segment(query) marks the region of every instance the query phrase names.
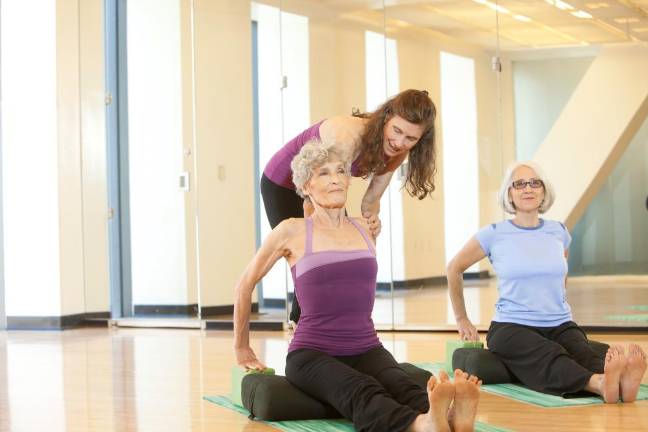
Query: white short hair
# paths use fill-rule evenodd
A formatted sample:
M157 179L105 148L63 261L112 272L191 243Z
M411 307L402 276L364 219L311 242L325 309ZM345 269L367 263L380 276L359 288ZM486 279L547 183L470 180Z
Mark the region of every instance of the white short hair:
M351 163L344 153L330 145L324 144L320 139L311 139L303 145L300 151L293 159L291 163L292 175L292 179L295 186L297 194L303 198L305 198L303 190L304 185L311 179L313 170L323 165L327 162L334 158L343 162L346 175L350 175Z
M538 210L542 214L548 211L555 201L555 194L553 186L549 181L541 167L536 163L532 161L516 161L509 165L498 193L498 203L505 212L512 214L516 214L516 210L512 202L509 197L509 190L512 185L512 181L513 175L518 168L525 166L531 169L536 173L536 177L543 181L544 187L544 198Z

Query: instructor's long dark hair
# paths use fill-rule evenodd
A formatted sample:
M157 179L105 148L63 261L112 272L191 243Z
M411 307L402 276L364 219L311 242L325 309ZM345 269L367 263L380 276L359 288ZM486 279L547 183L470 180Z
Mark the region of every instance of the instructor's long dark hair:
M410 89L402 92L388 100L374 112L368 113L353 112L354 116L368 119L365 131L361 138L361 148L358 158L358 168L361 175L365 178L373 174L384 172L385 168L384 153L384 127L390 118L397 115L411 123L423 126L423 131L419 140L409 153L405 187L410 195L422 199L429 195L435 190L434 179L436 172L435 160L436 154L435 127L436 109L427 92Z

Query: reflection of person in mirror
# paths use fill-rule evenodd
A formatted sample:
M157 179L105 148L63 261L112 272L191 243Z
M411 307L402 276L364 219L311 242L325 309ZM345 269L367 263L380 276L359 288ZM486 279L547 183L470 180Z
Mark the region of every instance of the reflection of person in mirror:
M517 162L510 167L501 186L498 198L500 206L507 212L514 215L513 219L489 225L479 230L450 262L447 269L450 294L460 335L463 339L478 340L477 330L467 317L463 294L462 273L472 265L487 256L498 276L499 297L487 337L488 347L523 384L534 390L561 396L586 391L600 395L606 403L631 402L636 399L640 383L646 369L646 354L637 344L630 344L627 353L621 345L611 346L604 359L590 347L585 333L572 319L571 309L566 300L567 255L571 237L566 227L560 222L540 218L539 214L546 212L554 202L554 189L537 164L530 162Z
M249 343L249 316L252 292L257 283L280 258L285 258L291 267L296 293L302 306L302 316L289 347L286 362L286 377L294 385L315 398L331 405L362 431L449 431L451 424L457 430L473 430L481 382L457 369L453 383L445 373L430 378L426 390L418 386L380 343L371 317L374 304L377 269L375 238L366 219L346 217L345 208L350 178L351 162L337 147L326 147L319 141L310 141L303 146L291 164L293 181L300 196L309 198L313 208L312 214L305 218L291 218L283 221L269 234L237 284L234 317L235 350L238 364L243 367L261 369L266 367L256 356Z
M332 143L352 160L351 171L352 176L370 178L370 183L360 205L362 216L367 219L371 233L377 236L380 231L380 199L387 187L395 170L407 159L407 165L405 187L412 196L423 199L434 191L435 157L435 125L436 109L427 92L409 89L402 92L387 101L373 113L355 113L351 116L337 116L320 121L307 129L284 145L270 160L264 170L260 187L267 216L271 227L275 228L281 221L293 217L302 217L312 211L312 204L295 193L290 162L307 140L315 138L327 143ZM296 323L299 318L299 303L294 301L290 317Z

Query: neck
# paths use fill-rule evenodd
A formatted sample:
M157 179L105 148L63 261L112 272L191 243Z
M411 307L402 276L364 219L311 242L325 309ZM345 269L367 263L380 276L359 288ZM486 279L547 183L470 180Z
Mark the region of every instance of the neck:
M344 207L340 208L326 208L315 205L315 210L312 216L313 221L317 223L318 225L328 227L339 227L342 225L345 216Z
M538 212L539 211L535 210L530 212L524 212L518 211L513 219L513 221L516 225L524 227L534 227L538 226L540 222Z

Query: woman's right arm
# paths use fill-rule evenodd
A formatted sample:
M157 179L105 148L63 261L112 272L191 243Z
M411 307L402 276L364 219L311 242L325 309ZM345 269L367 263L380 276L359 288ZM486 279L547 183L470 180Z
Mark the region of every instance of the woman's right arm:
M448 264L447 269L447 275L449 288L449 292L461 340L479 341L478 332L467 316L463 293L463 273L471 266L485 257L485 254L476 238L472 237Z
M256 285L279 259L289 255L289 251L286 246L289 239L293 234L294 230L295 220L285 220L278 225L268 236L247 267L238 281L235 290L234 317L234 347L236 355L237 364L248 369L264 369L266 366L258 360L249 343L249 327L252 293Z

